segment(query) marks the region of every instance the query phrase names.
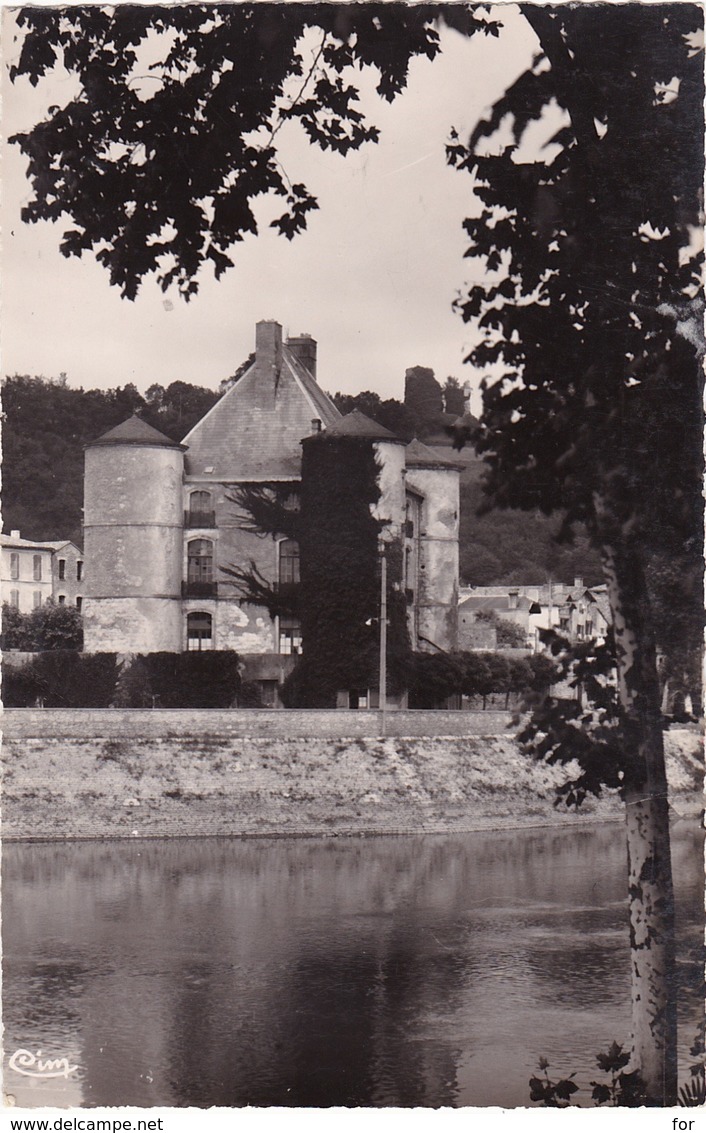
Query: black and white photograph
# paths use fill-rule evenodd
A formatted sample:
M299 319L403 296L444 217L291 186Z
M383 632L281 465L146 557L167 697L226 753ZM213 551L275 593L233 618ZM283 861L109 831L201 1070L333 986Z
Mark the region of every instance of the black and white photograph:
M695 1109L705 1106L703 782L704 6L699 3L251 3L2 6L2 538L2 996L4 1112L8 1129L225 1130L272 1110L272 1124L412 1120L436 1131L457 1109L536 1126L547 1108L590 1112L606 1123L615 1107L658 1111L648 1133L698 1133Z

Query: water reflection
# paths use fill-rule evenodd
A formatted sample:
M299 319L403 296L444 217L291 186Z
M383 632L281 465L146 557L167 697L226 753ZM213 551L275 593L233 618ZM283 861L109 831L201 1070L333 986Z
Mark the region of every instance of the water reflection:
M4 853L4 1012L6 1053L20 1046L70 1056L81 1067L78 1081L39 1082L7 1072L6 1085L21 1104L359 1106L526 1105L528 1079L541 1053L565 1073L577 1069L586 1084L595 1073L594 1054L630 1029L623 828L618 825L584 829L352 840L178 841L5 846ZM673 842L682 950L698 944L702 874L699 830L680 823ZM686 1062L699 1007L684 998L681 1008Z

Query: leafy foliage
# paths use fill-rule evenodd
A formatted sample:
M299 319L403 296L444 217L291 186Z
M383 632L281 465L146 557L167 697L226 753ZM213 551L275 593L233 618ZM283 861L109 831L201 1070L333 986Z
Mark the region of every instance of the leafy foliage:
M81 613L77 608L65 605L58 605L50 601L26 614L4 603L2 613L2 648L24 651L81 650L83 645L83 626Z
M475 130L467 146L453 139L448 151L451 163L469 171L484 208L464 225L471 241L469 252L489 274L487 286L476 286L459 308L486 336L471 359L502 374L485 381L483 422L477 442L489 468L486 490L495 505L564 513L564 528L583 521L596 548L621 548L620 561L640 562L644 571L661 556L678 560L684 580L686 620L701 620L701 412L699 352L702 347L700 257L691 253L690 228L699 225L702 176L702 67L696 41L704 15L696 5L618 8L605 20L603 10L589 6L522 9L539 38L542 52ZM548 121L549 107L557 105L565 119L540 155L526 144L528 128ZM511 125L512 144L487 146L504 120Z
M240 687L239 656L233 651L197 651L182 653L155 653L137 656L128 662L121 675L114 702L121 707L197 708L229 708L235 703Z
M476 615L476 620L490 624L495 628L498 648L525 648L527 643L527 633L518 623L502 618L494 610L481 610Z
M640 773L635 761L635 745L626 744L625 737L630 725L620 704L615 683L615 646L611 635L600 645L593 640L573 644L552 630L544 630L541 637L549 647L556 667L556 682L576 691L574 697L559 698L540 692L529 692L522 706L532 712L518 735L522 748L547 764L579 765L578 775L562 784L557 790L557 803L564 802L567 807L579 807L589 793L599 797L604 786L623 790L627 778L631 780Z
M218 278L232 263L232 246L259 230L254 204L268 194L283 199L284 211L271 225L289 239L304 228L317 200L303 183L289 178L279 163L275 137L286 120L297 120L313 144L344 154L379 136L360 111L357 87L347 80L356 66L376 68L378 94L390 101L405 87L410 59L419 53L433 59L439 48L433 21L440 9L431 6L306 4L288 5L265 3L96 8L21 10L18 21L25 32L19 63L11 69L12 80L26 75L34 86L59 62L80 81L81 93L62 107L53 107L47 120L14 139L27 155L35 195L22 212L25 221L58 220L67 212L74 226L65 230L61 249L67 257L92 251L124 295L133 299L144 276L155 272L163 289L174 282L186 299L196 292L199 268L209 263ZM469 12L459 17L468 32L488 25ZM317 44L311 64L305 62L304 33ZM146 47L164 46L159 60L146 64Z
M173 439L180 440L216 401L218 395L213 391L178 381L165 388L154 384L143 397L132 384L109 391L73 389L66 385L65 376L55 380L15 375L4 380L2 394L5 426L3 432L3 520L7 529L19 529L24 537L35 539L67 538L81 546L82 527L84 446L137 411L150 424Z
M544 1074L542 1078L534 1076L530 1079L530 1097L532 1102L540 1102L544 1107L559 1108L565 1108L571 1105L571 1097L580 1089L573 1080L574 1074L564 1079L560 1079L555 1082L550 1079L548 1074L549 1064L543 1057L539 1061L539 1070Z
M63 649L38 654L27 664L17 669L3 665L3 703L8 707L27 707L39 702L47 707L76 708L108 707L112 701L118 675L116 654L82 655L72 650Z
M614 1040L608 1051L597 1056L597 1064L599 1069L610 1075L608 1082L590 1082L593 1089L591 1097L597 1106L607 1103L613 1106L634 1107L644 1106L646 1098L644 1085L638 1071L625 1072L624 1068L628 1065L631 1056ZM539 1070L543 1077L533 1076L530 1080L530 1099L545 1107L565 1108L571 1105L573 1096L579 1092L579 1087L574 1080L576 1076L575 1072L565 1078L554 1081L549 1077L549 1062L544 1058L539 1058Z
M558 678L557 667L546 657L535 655L524 658L508 657L492 652L458 652L452 653L421 653L413 655L408 668L409 703L411 708L442 708L447 698L460 694L472 699L482 698L484 708L488 697L497 694L504 694L506 705L511 695L546 695L548 687Z

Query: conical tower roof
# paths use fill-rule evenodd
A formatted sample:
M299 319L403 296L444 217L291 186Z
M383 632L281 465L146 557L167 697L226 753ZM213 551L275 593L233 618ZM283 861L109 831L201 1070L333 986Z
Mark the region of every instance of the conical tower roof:
M144 421L138 416L134 414L130 418L109 430L93 442L88 447L99 445L136 445L177 448L183 450L187 447L168 437Z
M392 432L363 414L360 410L355 409L327 428L324 433L328 436L347 436L398 443L404 443Z

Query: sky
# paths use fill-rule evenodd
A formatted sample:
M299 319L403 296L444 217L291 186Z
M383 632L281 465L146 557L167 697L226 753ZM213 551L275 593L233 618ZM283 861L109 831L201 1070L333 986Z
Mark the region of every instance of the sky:
M444 148L452 125L464 138L502 90L529 63L537 41L515 5L500 5L491 11L504 25L499 38L475 36L471 41L449 30L442 31L442 55L434 61L413 59L408 87L391 106L367 92L363 106L381 131L381 140L343 158L311 147L296 124L286 125L278 135L282 162L291 180L304 181L319 201L320 210L310 215L307 231L290 242L264 226L258 237L247 237L237 250L236 266L218 281L204 268L198 295L187 304L174 289L164 294L152 279L145 281L135 302L124 300L92 256L68 260L59 253L61 227L45 223L25 225L19 211L30 196L25 161L16 146L3 145L1 373L66 377L70 387L111 388L133 382L142 392L152 384L180 380L214 388L237 369L254 347L255 323L261 319L276 319L288 334L310 333L318 342L318 381L328 392L372 390L384 397L403 398L405 369L415 365L430 366L442 384L449 374L478 388L479 375L463 360L474 340L451 303L472 277L461 221L475 210L470 176L446 166ZM10 10L4 7L3 137L39 121L48 106L68 99L73 81L61 72L35 90L23 79L12 86L6 74L17 50Z

